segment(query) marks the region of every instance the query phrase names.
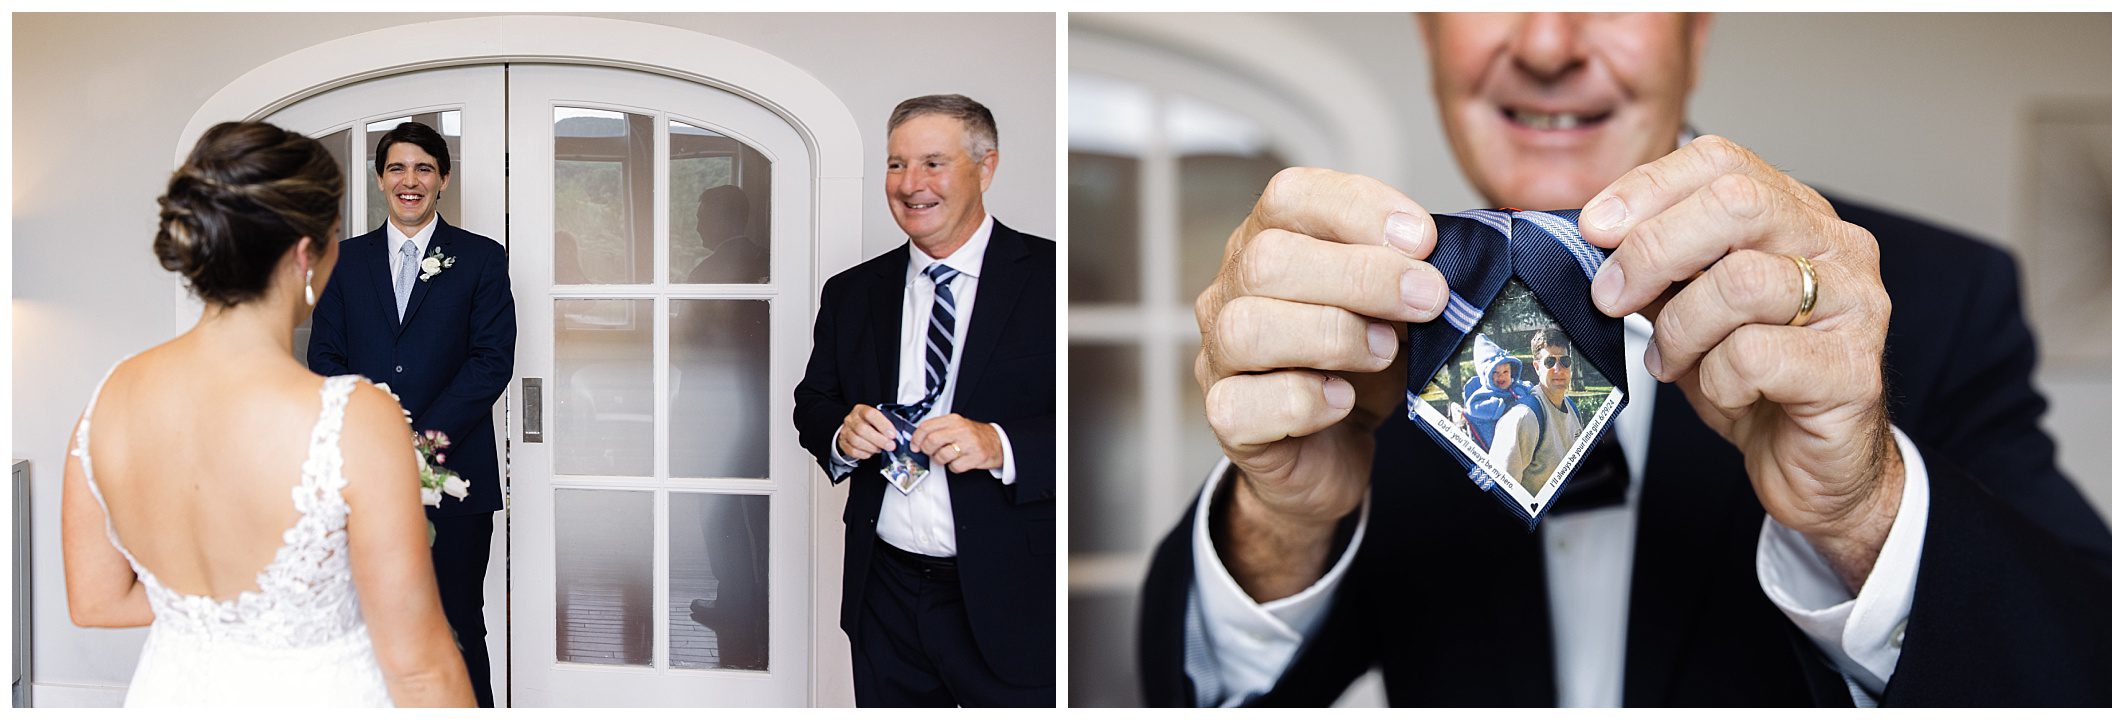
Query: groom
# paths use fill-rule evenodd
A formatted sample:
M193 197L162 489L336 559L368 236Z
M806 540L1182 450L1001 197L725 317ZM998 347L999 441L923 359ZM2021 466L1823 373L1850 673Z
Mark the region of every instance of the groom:
M423 123L404 122L383 136L377 145L374 166L390 219L378 229L343 242L341 262L315 305L308 356L310 369L327 376L358 372L376 383L387 383L410 414L414 431L439 430L452 440L443 464L471 483L469 496L426 510L435 532L431 551L443 608L460 647L480 707L494 707L483 617L483 587L496 512L503 507L491 410L512 376L516 326L505 251L495 240L448 225L436 213L440 197L450 184L451 159L443 137Z

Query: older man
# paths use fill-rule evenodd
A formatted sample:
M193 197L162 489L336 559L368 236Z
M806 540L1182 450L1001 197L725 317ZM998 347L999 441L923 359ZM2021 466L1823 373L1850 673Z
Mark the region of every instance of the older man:
M795 393L795 421L802 443L836 482L852 481L844 519L847 526L841 626L851 639L856 700L862 706L1052 706L1054 702L1054 242L1012 230L988 215L982 201L999 161L995 121L988 108L961 95L915 97L900 104L889 118L885 182L888 206L909 243L836 275L824 287L809 366Z
M1327 704L1368 667L1381 669L1392 702L1425 705L2108 704L2108 531L2056 469L2030 378L2035 357L2007 255L1955 233L1825 197L1728 138L1692 136L1683 119L1709 23L1703 15L1430 15L1420 19L1445 128L1464 174L1491 203L1524 208L1581 209L1584 238L1614 252L1591 283L1594 305L1625 321L1635 400L1616 423L1633 486L1615 506L1550 517L1535 535L1499 514L1447 455L1395 415L1407 374L1395 345L1372 328L1433 321L1446 303L1446 284L1426 260L1437 237L1427 208L1373 179L1308 168L1280 172L1227 244L1229 271L1196 301L1205 346L1196 368L1225 457L1192 510L1157 552L1145 592L1141 650L1146 696L1156 704Z

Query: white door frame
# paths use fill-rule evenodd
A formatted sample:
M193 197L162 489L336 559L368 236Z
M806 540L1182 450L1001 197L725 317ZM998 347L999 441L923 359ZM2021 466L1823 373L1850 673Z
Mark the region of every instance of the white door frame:
M865 161L862 139L856 121L839 97L805 70L771 54L724 38L660 25L602 18L508 15L412 23L344 37L305 48L260 65L217 91L194 112L173 149L173 167L181 165L193 144L212 125L230 119L258 119L309 96L368 79L424 69L503 62L536 62L608 66L661 74L714 87L751 100L786 120L804 141L811 156L813 203L811 287L815 297L829 276L862 260L862 195ZM838 510L846 490L829 487L822 473L815 473L811 513L813 519L811 631L812 658L811 693L813 705L852 705L847 642L838 627L841 532ZM172 327L179 333L196 321L204 308L177 283L172 286L178 300ZM396 64L378 66L378 58L391 58Z

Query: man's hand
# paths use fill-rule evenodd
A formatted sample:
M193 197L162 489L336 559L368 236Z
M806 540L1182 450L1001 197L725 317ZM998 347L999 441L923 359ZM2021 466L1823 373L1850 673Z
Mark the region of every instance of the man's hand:
M1194 372L1205 393L1208 421L1240 477L1222 526L1214 530L1225 565L1251 597L1264 601L1293 595L1324 575L1334 526L1363 500L1373 458L1373 431L1402 403L1405 373L1399 351L1404 333L1398 322L1426 322L1438 317L1447 299L1443 275L1423 261L1435 246L1436 230L1426 209L1376 179L1318 169L1290 168L1275 175L1248 217L1229 237L1220 276L1195 301L1202 344Z
M1655 333L1644 363L1657 379L1678 384L1702 419L1741 450L1756 495L1772 519L1805 535L1855 593L1869 574L1900 503L1904 469L1886 414L1881 367L1891 306L1879 274L1877 242L1866 230L1842 221L1824 197L1728 139L1706 135L1661 159L1636 168L1596 195L1580 217L1585 239L1616 251L1592 281L1592 299L1606 314L1619 317L1641 310L1654 321ZM1788 326L1801 306L1803 274L1794 256L1808 259L1818 280L1817 302L1804 324Z
M871 457L879 452L888 451L895 447L895 430L889 418L881 411L872 406L858 404L844 417L842 429L837 438L837 446L842 456L852 461L859 462Z
M951 472L964 472L1002 469L1004 460L1001 439L993 425L975 421L955 413L922 421L910 438L910 443L916 450L945 463Z

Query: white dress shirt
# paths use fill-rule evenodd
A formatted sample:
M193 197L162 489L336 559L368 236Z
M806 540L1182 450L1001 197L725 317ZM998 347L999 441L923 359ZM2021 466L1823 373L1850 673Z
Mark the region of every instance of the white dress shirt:
M1555 648L1558 701L1563 706L1615 707L1621 704L1636 514L1651 426L1655 383L1641 362L1629 362L1629 387L1641 389L1617 419L1616 431L1632 480L1623 506L1547 516L1541 525ZM1800 534L1765 517L1756 555L1757 577L1767 597L1829 657L1844 674L1856 704L1869 707L1885 687L1899 658L1904 624L1911 605L1929 504L1928 477L1922 457L1900 429L1893 430L1907 470L1898 514L1872 572L1856 598ZM1209 701L1235 706L1267 692L1326 614L1331 599L1365 535L1370 506L1367 494L1356 532L1341 558L1313 585L1291 597L1256 604L1239 587L1216 554L1208 532L1209 502L1232 466L1222 460L1197 501L1193 542L1196 573L1192 591L1203 622L1188 622L1188 645L1207 654L1218 677L1198 677L1193 663L1189 674L1198 687L1221 690ZM1653 329L1640 315L1626 318L1625 358L1642 358Z
M387 241L386 251L389 259L391 277L395 283L401 271L401 249L408 238L395 223L386 221ZM431 216L429 222L417 231L410 237L415 243L416 248L414 256L416 264L426 254L439 220L439 214Z
M931 264L943 263L960 273L949 282L954 301L954 340L946 384L926 419L950 415L968 330L974 311L982 262L994 227L993 216L985 216L981 225L965 244L944 259L934 259L912 243L901 303L899 369L895 403L915 403L926 394L926 335L935 298L935 283L924 274ZM919 554L940 557L956 557L957 551L946 464L935 455L930 455L929 476L907 493L887 488L877 525L877 537L897 548ZM999 436L1003 454L1003 467L988 471L1005 485L1015 484L1015 464L1010 442L1001 425L990 424ZM836 480L854 470L856 465L840 454L837 429L830 451Z

